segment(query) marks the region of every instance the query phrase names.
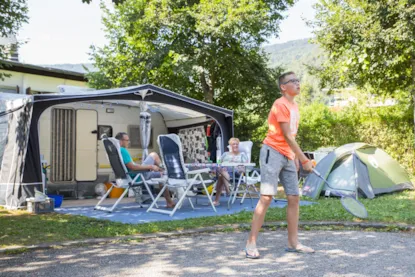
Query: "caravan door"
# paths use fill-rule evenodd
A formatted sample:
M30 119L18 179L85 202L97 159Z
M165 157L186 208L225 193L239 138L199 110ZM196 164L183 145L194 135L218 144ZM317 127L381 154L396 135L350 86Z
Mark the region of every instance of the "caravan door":
M97 111L93 110L82 110L80 109L76 111L76 173L75 175L76 181L95 181L97 178L97 132L98 118Z

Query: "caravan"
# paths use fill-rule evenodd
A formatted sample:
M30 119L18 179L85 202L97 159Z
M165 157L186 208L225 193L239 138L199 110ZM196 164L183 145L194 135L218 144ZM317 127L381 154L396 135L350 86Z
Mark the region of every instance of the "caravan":
M67 197L80 198L94 195L94 184L108 182L111 178L112 171L105 155L105 151L100 139L101 135L105 134L110 137L114 136L119 132L127 132L131 139L130 152L136 163L141 162L142 152L142 147L140 139L140 111L139 102L131 101L117 101L96 102L78 102L50 107L43 112L39 120L39 146L42 163L47 172L48 188L48 193L61 194ZM158 152L156 140L158 135L168 133L168 124L165 120L166 110L162 110L154 105L150 107L151 121L151 128L149 150ZM202 116L198 120L202 125L206 118Z

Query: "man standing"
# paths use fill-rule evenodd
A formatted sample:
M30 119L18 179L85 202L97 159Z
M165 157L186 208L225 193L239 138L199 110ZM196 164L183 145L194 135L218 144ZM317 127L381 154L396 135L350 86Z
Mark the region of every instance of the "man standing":
M132 171L144 171L149 170L143 174L145 179L159 178L163 175L161 173L164 169L160 168L161 160L158 154L154 152L150 153L141 165L135 164L132 159L131 156L126 148L128 147L130 142L128 134L124 132L120 132L114 137L120 141L120 149L123 161L127 168L129 172ZM169 191L166 189L164 193L164 196L166 200L168 208L173 208L175 205L171 198ZM132 178L135 178L134 173L129 173Z
M247 258L256 259L260 256L256 246L257 238L265 217L266 212L273 198L277 193L279 179L283 186L288 200L287 211L288 237L288 246L285 250L291 252L314 253L313 249L303 245L298 242L299 200L299 192L297 170L299 166L298 162L301 162L304 170L311 171L313 166L311 161L305 156L295 140L299 123L299 111L294 99L300 92L300 83L294 72L288 72L281 75L278 80L279 87L283 96L274 102L268 117L268 123L269 129L260 152L261 184L260 190L261 194L259 201L254 212L251 228L245 251Z

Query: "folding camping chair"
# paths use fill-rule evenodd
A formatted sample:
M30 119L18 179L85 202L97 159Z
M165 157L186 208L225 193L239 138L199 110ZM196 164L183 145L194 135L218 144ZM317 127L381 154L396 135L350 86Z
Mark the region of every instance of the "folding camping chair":
M94 209L103 211L112 212L125 195L126 195L131 187L136 195L136 199L141 199L143 186L145 187L149 194L154 204L157 205L154 201L154 197L151 192L149 186L154 185L165 182L165 179L161 178L154 178L150 180L145 180L143 173L148 171L140 171L128 172L127 168L123 162L118 139L112 138L108 138L105 134L101 137L105 148L107 157L115 175L116 181L108 190L105 194L97 204ZM125 188L125 190L112 207L108 208L100 205L108 196L114 187L121 188ZM137 175L132 179L128 173L133 173ZM143 207L141 202L139 202L141 208Z
M236 198L239 193L243 193L243 198L242 196L241 205L248 194L252 202L251 204L253 208L252 189L259 197L259 193L255 185L260 181L260 175L256 169L252 168L246 168L245 172L242 172L237 180L234 180L232 175L230 180L232 184L236 181L235 187L231 188L230 203L228 201L228 207L235 202ZM241 141L239 144L239 151L245 153L248 158L248 163L252 162L251 161L251 154L253 143L252 141ZM211 197L213 197L213 194L219 192L216 192L216 181L212 190ZM243 188L244 187L241 191L240 189L242 184Z
M206 186L207 183L212 182L212 180L203 180L201 173L208 173L210 169L206 168L189 171L185 166L181 142L179 136L175 134L158 135L158 143L160 151L160 155L164 165L167 176L167 182L164 186L146 212L157 212L167 214L172 217L178 208L179 209L186 197L188 199L191 206L194 210L194 206L190 198L189 192L194 186L203 188L207 196L212 209L216 212L216 210ZM158 199L159 199L166 189L170 189L179 191L183 191L178 194L178 201L172 211L154 208ZM188 176L194 174L193 177Z

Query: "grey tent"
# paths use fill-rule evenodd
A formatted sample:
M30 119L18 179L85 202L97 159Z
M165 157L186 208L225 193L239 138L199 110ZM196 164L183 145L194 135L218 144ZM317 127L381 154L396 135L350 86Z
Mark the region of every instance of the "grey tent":
M75 102L96 101L123 101L155 103L160 104L162 108L167 106L192 111L196 114L204 114L207 118L214 119L220 127L224 143L233 135L233 111L206 103L153 85L149 84L137 86L114 89L57 94L21 95L0 93L0 166L0 205L10 208L18 208L24 205L26 198L32 196L35 188L42 190L42 171L39 144L39 119L42 113L48 108L55 105ZM168 131L173 133L178 130L171 127Z
M369 198L374 198L376 195L409 189L414 189L407 172L401 167L397 161L392 158L384 151L374 146L363 143L350 143L342 146L331 152L316 164L316 169L328 181L332 188L328 188L322 180L314 174L309 174L306 179L303 185L303 195L311 197L315 199L322 193L330 196L330 191L335 190L347 194L354 194L357 188L360 195Z

